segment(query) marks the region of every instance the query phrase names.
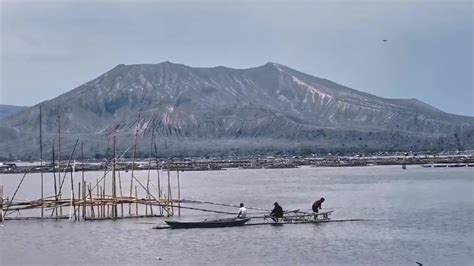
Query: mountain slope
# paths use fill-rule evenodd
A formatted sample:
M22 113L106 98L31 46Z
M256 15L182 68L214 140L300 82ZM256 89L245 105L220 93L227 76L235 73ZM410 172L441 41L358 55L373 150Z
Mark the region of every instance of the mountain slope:
M21 106L4 105L0 105L0 120L4 119L17 113L26 108L27 107Z
M473 144L474 118L448 114L417 100L385 99L351 89L328 80L317 78L279 64L271 63L248 69L233 69L224 67L204 68L194 68L179 64L166 62L158 64L119 65L101 76L49 101L42 103L46 141L56 137L58 107L61 111L61 129L66 139L78 138L86 140L97 149L106 149L108 138L113 134L121 137L120 144L127 148L133 141L133 136L137 130L141 137L147 139L153 136L161 142L173 143L176 153L204 150L222 151L244 147L250 152L255 148L274 151L306 148L315 149L451 149L471 148ZM26 140L33 141L38 134L38 107L33 107L0 122L0 134L4 140L0 145L12 153L12 143Z

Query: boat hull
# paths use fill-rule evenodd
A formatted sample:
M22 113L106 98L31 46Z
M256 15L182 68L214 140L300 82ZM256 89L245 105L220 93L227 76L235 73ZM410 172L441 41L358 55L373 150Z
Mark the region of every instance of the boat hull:
M165 221L165 223L174 229L200 228L215 228L230 227L241 226L243 225L251 219L249 218L242 219L238 218L235 219L233 218L229 219L226 219L214 220L198 222L187 222L169 221Z

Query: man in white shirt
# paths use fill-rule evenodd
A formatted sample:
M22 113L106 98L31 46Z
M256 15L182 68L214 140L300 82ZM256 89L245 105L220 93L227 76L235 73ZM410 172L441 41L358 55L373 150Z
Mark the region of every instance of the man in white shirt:
M240 203L239 213L238 213L237 217L240 218L246 218L247 213L247 209L245 208L243 203Z

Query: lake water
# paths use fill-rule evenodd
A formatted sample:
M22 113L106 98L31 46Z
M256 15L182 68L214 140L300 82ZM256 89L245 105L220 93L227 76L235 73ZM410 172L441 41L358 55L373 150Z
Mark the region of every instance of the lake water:
M416 265L416 260L426 265L474 265L474 168L425 168L410 165L406 171L397 166L379 167L335 168L320 168L237 170L181 173L181 198L237 204L243 202L250 206L270 209L276 200L286 209L309 209L315 199L324 196L326 201L323 207L334 209L332 219L372 219L368 221L332 223L319 225L309 224L274 226L256 226L214 229L152 230L153 223L162 222L165 218L132 219L112 221L78 222L60 221L6 221L0 229L0 264L164 264L274 264L283 265L306 264L337 265L346 264L401 265ZM38 198L39 175L32 174L27 176L18 194L18 199ZM1 175L1 180L7 194L11 196L21 176L17 175ZM192 219L215 218L216 214L198 214L183 209L181 219ZM102 173L87 173L87 179L93 180ZM52 186L48 185L46 194L51 196ZM52 182L49 173L44 182ZM146 176L145 171L136 175Z

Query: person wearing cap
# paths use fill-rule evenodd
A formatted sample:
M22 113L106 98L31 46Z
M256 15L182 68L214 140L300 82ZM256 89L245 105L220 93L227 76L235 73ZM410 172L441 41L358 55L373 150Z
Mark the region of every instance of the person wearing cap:
M244 207L244 203L240 203L239 214L238 212L237 218L246 218L247 213L247 209Z
M278 218L282 218L283 216L283 210L281 206L276 202L274 204L274 208L270 214L270 216L276 223L278 220Z

